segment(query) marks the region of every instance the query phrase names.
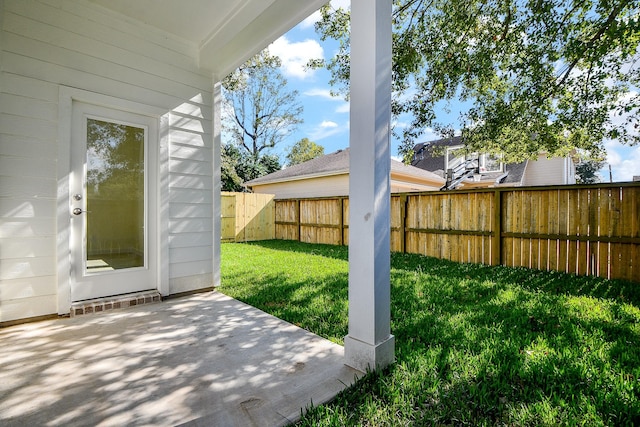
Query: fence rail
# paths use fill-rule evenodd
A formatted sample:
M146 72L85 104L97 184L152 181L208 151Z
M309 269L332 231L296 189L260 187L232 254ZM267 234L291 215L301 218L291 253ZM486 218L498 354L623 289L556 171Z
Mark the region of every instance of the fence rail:
M457 261L531 268L630 280L640 282L640 184L635 183L568 186L487 189L479 190L398 194L391 197L391 251L414 253ZM325 244L347 245L349 240L349 201L347 197L275 200L275 238Z

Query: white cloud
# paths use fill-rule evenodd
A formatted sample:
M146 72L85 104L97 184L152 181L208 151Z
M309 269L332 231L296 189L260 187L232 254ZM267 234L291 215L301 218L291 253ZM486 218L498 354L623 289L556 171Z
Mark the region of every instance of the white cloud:
M341 8L346 9L350 9L351 0L331 0L331 5L334 9Z
M608 164L611 165L613 181L617 182L622 181L631 181L634 176L640 176L640 147L636 146L634 147L623 145L616 141L610 141L605 144L607 152L607 161L608 165L602 170L600 172L604 182L609 182Z
M336 113L350 113L350 103L345 101L340 104L335 110Z
M332 96L330 90L328 89L317 88L313 88L303 92L303 95L313 97L318 97L329 100L340 100L339 98Z
M304 20L299 24L302 29L306 29L314 27L315 23L321 20L321 15L319 11L316 11Z
M309 132L309 138L313 141L317 142L330 137L348 132L349 126L349 121L342 125L340 125L332 121L325 120Z
M338 127L338 124L332 121L328 121L324 120L320 125L321 128L334 128Z
M408 128L410 124L408 122L402 121L397 121L397 120L391 123L391 124L394 129L404 129Z
M282 70L286 77L295 77L303 80L313 75L316 70L307 70L306 65L310 59L324 59L324 52L322 46L315 40L309 39L299 42L291 42L283 35L269 46L270 53L281 58L282 62Z
M608 140L604 143L607 154L606 160L607 164L600 172L601 177L603 182L609 182L610 178L609 173L609 164L611 167L611 173L614 182L631 181L634 176L640 176L640 146L634 147L622 144L617 141ZM617 127L622 126L627 128L631 135L638 136L639 132L633 126L633 122L628 122L629 114L619 115L612 111L610 114L611 123ZM629 91L620 98L620 104L623 105L628 103L638 96L638 91Z
M418 142L427 142L437 140L442 138L443 137L432 128L428 127L427 127L420 137L415 140Z
M350 106L349 102L344 100L344 98L337 96L332 96L329 89L319 88L313 88L303 92L303 95L311 97L318 97L325 100L334 101L341 103L335 108L335 113L350 113Z

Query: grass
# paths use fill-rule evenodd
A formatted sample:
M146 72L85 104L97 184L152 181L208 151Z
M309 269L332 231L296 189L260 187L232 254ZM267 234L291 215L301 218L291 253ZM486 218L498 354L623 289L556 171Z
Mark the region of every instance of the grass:
M311 408L299 422L300 426L362 425L366 426L443 425L640 425L640 284L523 269L454 263L416 255L393 254L391 258L391 329L396 338L396 363L383 371L370 373L327 405ZM280 241L269 241L250 244L222 244L222 292L340 344L347 333L348 297L347 248Z

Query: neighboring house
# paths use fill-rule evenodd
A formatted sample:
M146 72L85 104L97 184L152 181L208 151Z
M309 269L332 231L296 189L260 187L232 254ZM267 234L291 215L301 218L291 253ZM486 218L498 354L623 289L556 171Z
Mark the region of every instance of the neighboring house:
M301 163L244 183L245 187L256 193L274 194L276 199L314 197L345 196L349 194L349 149L345 149ZM405 192L438 190L445 182L443 178L433 173L395 161L391 160L390 184L392 193Z
M537 160L529 160L517 163L503 163L499 157L495 157L488 154L481 154L477 156L467 156L467 158L477 158L478 162L479 174L475 174L473 178L463 181L461 188L471 188L501 186L527 186L575 184L575 166L574 159L570 157L562 158L558 157L548 158L543 154L539 155ZM462 137L458 136L434 141L417 144L414 148L413 166L432 172L445 178L447 169L454 168L465 160L465 156L460 153L459 149L463 147Z
M72 306L118 295L154 294L153 298L210 288L219 282L220 199L219 182L220 130L219 124L220 87L218 82L234 69L320 7L326 0L200 0L178 1L134 0L0 0L0 322L70 313Z

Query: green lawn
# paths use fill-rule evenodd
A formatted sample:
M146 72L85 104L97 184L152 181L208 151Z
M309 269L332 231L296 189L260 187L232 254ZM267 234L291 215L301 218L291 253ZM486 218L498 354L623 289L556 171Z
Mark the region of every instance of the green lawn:
M298 424L302 426L377 425L640 425L640 284L521 269L454 263L415 255L393 254L391 258L391 329L396 338L396 363L382 372L368 375L328 404L311 409ZM348 289L347 247L268 241L251 244L222 244L222 292L340 344L347 333Z

